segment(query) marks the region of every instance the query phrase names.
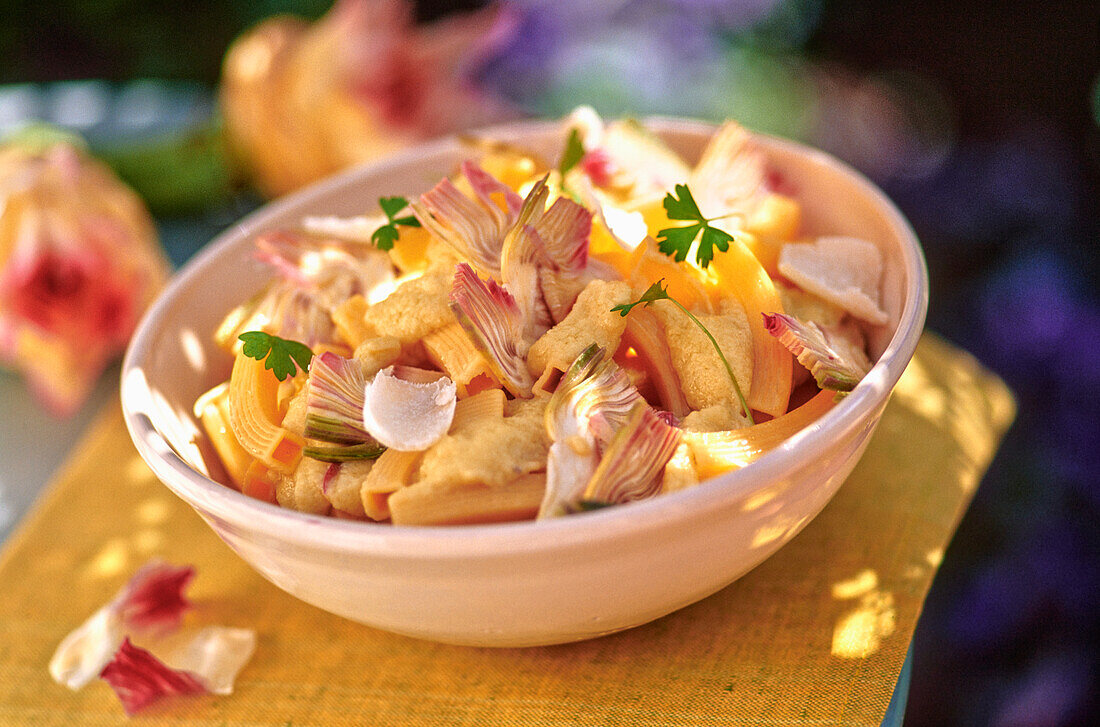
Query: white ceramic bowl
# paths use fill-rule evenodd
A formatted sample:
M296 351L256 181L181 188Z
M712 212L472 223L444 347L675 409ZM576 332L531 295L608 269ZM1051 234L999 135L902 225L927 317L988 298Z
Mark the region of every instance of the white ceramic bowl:
M794 143L765 137L758 139L773 166L799 190L805 228L811 233L850 234L873 241L885 253L884 305L891 322L870 344L879 361L857 389L816 423L748 467L683 491L642 502L548 521L457 527L399 527L311 516L252 499L207 477L221 469L191 412L196 397L227 377L231 360L212 343L212 334L225 313L260 287L270 273L252 258L252 236L265 229L293 225L305 214L359 215L383 195L420 193L450 171L468 153L453 138L437 141L337 176L263 208L220 236L177 275L143 320L128 350L122 373L122 401L126 422L138 451L159 478L194 509L233 550L281 589L322 609L379 628L427 639L470 645L513 646L558 643L584 639L642 624L713 594L757 565L797 534L829 501L863 453L892 389L912 355L924 324L928 287L924 260L914 233L892 203L866 179L829 156ZM516 141L554 158L564 137L558 122L525 122L486 130L493 138ZM696 159L713 126L684 120L650 119L648 124L689 160Z

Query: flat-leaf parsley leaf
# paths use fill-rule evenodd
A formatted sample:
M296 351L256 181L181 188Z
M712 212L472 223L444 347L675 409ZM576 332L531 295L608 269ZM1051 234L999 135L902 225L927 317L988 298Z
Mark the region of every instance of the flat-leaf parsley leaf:
M314 355L309 347L302 343L281 338L262 331L250 331L241 334L239 338L244 344L242 350L245 355L260 361L266 360L265 368L272 371L279 381L283 381L289 376L294 376L299 369L306 371Z
M722 219L723 216L708 219L704 217L686 184L677 184L672 192L666 194L663 204L668 216L672 220L694 221L692 225L660 229L657 238L659 250L681 262L685 260L697 236L702 233L696 253L696 262L705 269L714 257L714 247L723 252L727 251L733 238L729 233L710 225L713 220Z
M378 249L386 251L391 250L399 236L397 226L414 227L421 227L420 223L414 216L396 217L397 214L407 208L409 204L407 198L399 196L380 197L379 206L387 217L388 223L380 227L372 233L371 240Z
M729 363L715 338L701 321L677 300L669 295L667 291L667 286L662 286L663 278L654 283L634 302L613 307L611 312L619 312L622 317L626 317L636 305L648 306L659 300L668 300L682 311L697 325L710 341L722 362L733 385L736 396L750 424L755 424L751 413L741 388Z

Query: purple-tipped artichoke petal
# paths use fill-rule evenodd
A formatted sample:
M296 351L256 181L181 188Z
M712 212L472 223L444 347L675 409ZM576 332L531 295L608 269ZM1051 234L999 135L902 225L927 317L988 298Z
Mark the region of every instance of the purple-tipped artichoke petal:
M508 209L508 215L499 218L502 224L508 219L513 219L518 215L523 204L523 199L507 185L500 181L484 170L473 161L465 160L461 166L462 172L467 179L475 193L486 207L490 205L496 206L491 195L500 194L503 198Z
M567 198L559 197L534 226L543 240L547 254L556 266L564 272L578 274L584 270L587 260L589 238L592 226L593 214L583 206Z
M540 519L574 512L600 462L600 452L615 439L617 431L628 422L635 407L644 402L624 371L604 355L604 350L594 343L582 352L562 377L546 408L545 419L548 434L553 441L547 463L547 488L539 513Z
M522 398L531 398L533 380L526 366L525 355L531 343L524 336L525 320L513 294L491 279L483 280L466 263L458 263L456 267L450 298L452 310L479 350L485 355L493 372L513 395Z
M513 295L522 314L524 335L527 342L533 342L543 335L554 323L540 284L540 273L549 262L541 237L530 225L519 225L506 237L501 256L501 280Z
M803 321L792 316L780 313L763 314L765 326L769 333L778 339L812 375L820 388L843 392L850 392L868 371L862 363L845 357L830 345L827 335L818 325L811 321Z
M501 249L505 235L513 228L520 213L521 200L508 187L471 162L465 162L462 168L478 199L471 199L458 189L449 179L445 178L417 200L412 200L409 205L417 219L432 235L450 246L462 257L470 261L480 269L491 274L499 274ZM504 210L491 198L494 193L503 195L508 209Z
M373 441L362 425L362 410L364 403L364 391L367 383L360 366L356 361L341 357L331 352L323 352L311 362L306 414L305 437L340 445L355 445Z
M583 500L587 502L617 504L646 498L657 494L661 487L661 473L680 442L680 430L669 425L647 405L639 403L632 410L627 421L616 433L583 493Z

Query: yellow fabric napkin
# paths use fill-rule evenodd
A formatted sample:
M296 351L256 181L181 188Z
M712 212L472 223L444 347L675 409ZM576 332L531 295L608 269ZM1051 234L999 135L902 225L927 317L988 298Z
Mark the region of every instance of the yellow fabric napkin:
M192 511L155 480L128 440L118 407L109 406L0 557L0 724L109 725L129 723L108 685L98 680L76 694L50 681L46 664L62 637L108 600L138 567L153 557L196 565L191 622L256 628L259 648L229 697L178 697L155 704L133 721L186 726L429 725L879 725L895 685L927 590L951 536L1015 411L1012 397L1004 385L964 353L937 338L926 336L897 390L862 461L828 507L792 542L748 575L716 595L648 625L600 639L565 646L501 650L447 646L397 636L340 619L297 601L263 580L213 535Z

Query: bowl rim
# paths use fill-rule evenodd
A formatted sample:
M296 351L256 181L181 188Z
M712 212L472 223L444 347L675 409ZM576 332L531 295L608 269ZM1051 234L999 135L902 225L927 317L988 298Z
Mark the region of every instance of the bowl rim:
M926 261L913 229L891 200L863 174L823 151L787 139L754 133L765 147L799 155L848 179L882 211L892 230L902 242L902 262L907 281L897 328L876 364L853 391L818 420L745 468L709 479L695 487L622 506L596 510L566 518L460 526L407 526L366 523L304 513L251 498L192 469L156 430L148 416L134 407L126 384L130 371L141 371L153 347L157 322L176 297L206 270L218 264L224 250L241 237L250 237L270 220L368 176L374 176L459 147L458 135L442 137L342 172L260 207L218 235L175 274L142 318L126 352L121 371L121 404L126 425L137 451L162 482L205 517L212 516L250 531L261 521L267 533L306 547L408 559L454 559L477 555L505 557L526 552L593 545L679 525L749 496L753 491L785 477L824 454L832 441L866 424L877 406L883 405L913 355L924 326L928 303L929 285ZM561 120L527 120L480 128L468 134L509 139L561 128ZM642 122L655 131L710 135L718 125L698 120L648 115Z

